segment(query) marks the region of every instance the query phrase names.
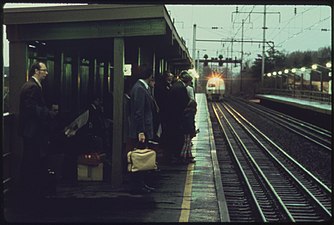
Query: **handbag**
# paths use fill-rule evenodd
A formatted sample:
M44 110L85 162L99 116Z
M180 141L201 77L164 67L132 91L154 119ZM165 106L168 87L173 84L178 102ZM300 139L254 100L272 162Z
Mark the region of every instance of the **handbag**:
M136 149L132 151L128 152L127 156L128 162L128 170L129 172L146 171L151 170L155 170L157 169L156 158L156 153L154 150L146 148L147 149Z

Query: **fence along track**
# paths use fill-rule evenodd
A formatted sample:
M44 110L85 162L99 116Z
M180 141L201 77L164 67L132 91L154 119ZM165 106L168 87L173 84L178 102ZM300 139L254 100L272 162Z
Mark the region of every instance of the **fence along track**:
M296 165L290 157L287 161L287 154L279 153L275 150L278 146L271 142L267 143L269 139L261 133L254 135L250 129L255 129L249 123L247 128L242 122L246 120L239 115L235 115L233 120L230 115L236 114L229 106L225 105L221 112L225 111L224 115L225 120L234 123L229 127L239 127L238 131L233 131L243 149L243 154L247 154L248 160L252 162L248 164L253 166L253 171L257 171L263 178L256 178L264 180L265 185L273 192L272 196L276 196L274 202L281 205L279 208L285 210L284 215L287 215L289 221L322 221L331 217L331 191L326 189L318 180L304 170L299 169L300 165ZM218 104L214 108L219 109ZM298 167L299 172L295 172ZM251 138L248 136L252 133ZM288 165L287 169L284 165ZM258 202L259 205L263 204Z

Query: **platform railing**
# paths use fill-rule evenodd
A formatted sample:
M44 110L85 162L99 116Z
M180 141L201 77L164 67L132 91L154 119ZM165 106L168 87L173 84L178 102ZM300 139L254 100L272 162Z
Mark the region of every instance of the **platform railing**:
M332 95L327 93L317 91L301 90L297 89L295 90L277 89L263 88L256 94L263 94L276 95L281 96L294 98L317 102L325 104L331 104L332 102Z

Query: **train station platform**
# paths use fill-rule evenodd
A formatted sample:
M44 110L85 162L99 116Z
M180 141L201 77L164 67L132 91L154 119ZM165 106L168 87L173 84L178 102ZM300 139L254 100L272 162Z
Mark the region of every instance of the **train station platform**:
M158 160L161 171L152 173L152 182L156 188L152 193L138 194L134 194L128 191L126 184L118 188L114 188L109 184L99 182L81 181L72 186L61 184L57 187L57 194L46 199L45 204L38 212L32 215L25 212L19 212L9 209L5 209L5 219L8 222L41 222L45 223L56 222L105 222L109 223L116 222L134 222L138 223L151 222L228 222L229 218L223 190L220 178L220 171L217 159L210 118L207 106L206 98L204 94L196 94L196 98L198 105L198 109L196 117L196 126L200 131L193 140L193 154L196 158L196 163L188 164L172 164L163 160L161 152L158 152Z
M281 103L292 105L298 107L307 109L327 114L331 114L332 109L332 105L331 102L326 103L322 102L305 99L296 98L283 96L273 95L261 95L259 94L255 96L263 100L268 100Z
M332 102L323 102L306 99L296 98L284 96L259 94L254 97L259 101L261 105L275 110L296 118L303 121L310 123L327 130L332 130Z

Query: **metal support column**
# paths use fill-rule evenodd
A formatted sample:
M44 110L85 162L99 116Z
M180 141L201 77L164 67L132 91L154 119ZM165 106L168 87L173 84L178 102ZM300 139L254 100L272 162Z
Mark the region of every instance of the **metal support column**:
M124 74L123 67L125 59L124 60L125 55L124 50L124 38L114 38L114 75L113 108L113 130L112 153L112 161L111 182L113 187L117 187L121 185L123 180L122 177L122 154L123 124L122 125L123 118L123 102L124 80Z
M18 129L18 119L20 96L20 91L23 84L27 81L29 68L28 67L28 48L26 43L22 42L10 42L9 45L9 108L9 112L14 113L14 118L12 126L13 134L16 134ZM13 181L13 187L16 187L19 181L20 169L20 164L22 152L22 139L17 136L18 135L13 135L11 145L12 143L11 150L12 150L11 155L11 174Z

